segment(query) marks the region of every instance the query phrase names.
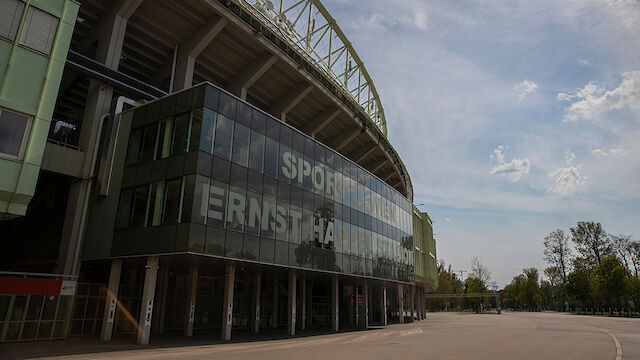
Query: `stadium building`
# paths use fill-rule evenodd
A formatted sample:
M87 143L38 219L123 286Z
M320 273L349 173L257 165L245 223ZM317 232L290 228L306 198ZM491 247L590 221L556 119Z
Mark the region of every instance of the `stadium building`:
M431 218L412 204L413 189L407 169L387 138L387 123L378 93L355 49L319 0L286 1L208 0L0 0L0 139L0 342L62 339L71 336L97 336L108 341L114 336L130 336L145 345L154 334L209 334L230 341L233 332L295 332L319 328L335 331L424 319L424 294L437 286L436 251Z

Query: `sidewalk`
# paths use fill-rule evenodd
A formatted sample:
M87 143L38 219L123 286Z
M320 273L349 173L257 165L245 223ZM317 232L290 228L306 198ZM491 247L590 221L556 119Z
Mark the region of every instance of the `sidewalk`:
M185 337L178 333L174 333L151 336L149 345L137 345L135 335L122 336L115 336L111 342L104 342L95 337L73 337L67 340L12 343L0 344L0 359L4 360L23 359L32 359L56 356L67 356L83 354L96 354L119 351L136 350L145 350L153 348L171 348L187 346L212 345L229 343L220 340L220 330L210 330L197 332L192 338ZM301 331L297 330L297 336L290 336L285 333L286 329L264 329L258 334L253 334L246 330L234 330L231 343L255 342L334 334L334 332L324 328ZM348 329L340 332L360 331L365 329ZM376 326L370 326L370 330Z

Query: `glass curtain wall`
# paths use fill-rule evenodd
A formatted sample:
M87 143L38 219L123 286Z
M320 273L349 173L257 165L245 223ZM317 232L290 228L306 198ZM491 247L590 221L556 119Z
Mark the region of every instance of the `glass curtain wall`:
M413 282L413 231L410 201L378 178L343 156L269 115L208 84L203 84L189 90L152 102L134 110L133 123L127 154L125 173L135 170L136 182L122 187L116 225L117 249L126 249L133 229L147 229L185 224L189 229L175 234L177 238L186 233L188 251L240 259ZM159 168L164 163L164 177L153 180L154 174L148 175L149 181L138 181L141 171L152 173ZM173 160L181 156L184 164L181 171L171 171Z

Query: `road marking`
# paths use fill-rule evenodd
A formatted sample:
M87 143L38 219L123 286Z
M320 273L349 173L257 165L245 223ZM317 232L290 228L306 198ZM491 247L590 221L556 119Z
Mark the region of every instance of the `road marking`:
M616 360L622 360L622 349L620 344L618 340L613 334L613 333L609 331L604 331L612 337L615 343L617 349L616 354Z

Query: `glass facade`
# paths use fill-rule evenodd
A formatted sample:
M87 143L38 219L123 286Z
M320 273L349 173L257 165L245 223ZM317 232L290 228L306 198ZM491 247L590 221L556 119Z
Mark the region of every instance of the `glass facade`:
M185 251L260 262L404 281L413 281L414 252L411 202L394 189L358 165L279 120L208 84L201 85L133 109L132 128L128 146L112 251L114 256Z

